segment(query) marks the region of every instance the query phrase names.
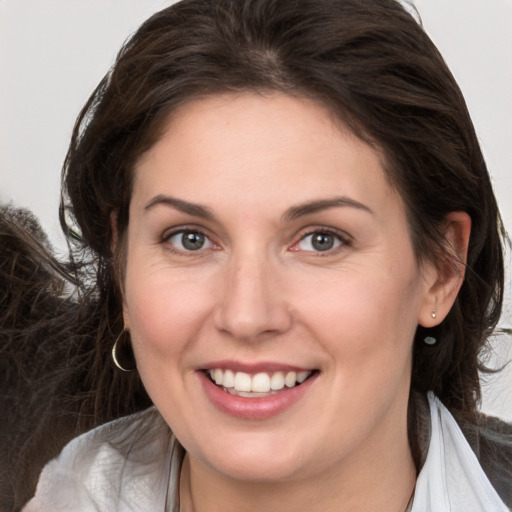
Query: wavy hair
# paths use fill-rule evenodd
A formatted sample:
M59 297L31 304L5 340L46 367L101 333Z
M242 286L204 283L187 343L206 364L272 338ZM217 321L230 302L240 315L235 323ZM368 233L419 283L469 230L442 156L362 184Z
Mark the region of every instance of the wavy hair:
M133 174L137 160L159 140L167 120L177 108L194 99L220 93L277 92L316 100L363 140L384 154L386 176L404 200L414 250L419 263L454 259L444 241L444 220L451 211L466 211L472 222L465 279L448 317L434 330L438 343L433 347L423 344L424 328L418 327L414 344L412 387L420 391L432 390L459 417L474 419L480 397L479 371L484 369L481 356L499 319L503 299L504 275L502 241L504 233L488 173L463 96L441 55L415 18L397 0L183 0L151 16L121 49L113 66L94 91L76 121L63 170L60 218L71 248L69 265L51 273L58 288L63 280L76 286L75 302L64 301L61 318L74 342L66 353L67 371L58 373L56 382L73 382L77 391L65 404L77 416L79 430L149 405L137 372L117 373L110 360L111 347L123 328L121 288ZM112 242L112 221L116 221L117 243ZM44 252L44 247L29 240L28 246ZM42 417L56 414L50 408Z
M257 93L273 91L310 98L325 105L359 137L384 153L388 178L405 202L413 247L420 262L454 258L444 243L443 220L451 211L465 211L471 216L472 226L465 279L457 299L446 319L434 330L439 343L433 348L422 343L424 329L419 326L415 342L412 384L418 390L433 390L449 408L470 414L474 412L480 397L479 370L484 369L479 357L500 316L503 297L503 260L500 218L486 165L461 91L440 54L418 22L396 0L302 0L291 2L279 0L184 0L150 17L122 48L115 63L89 99L77 120L64 168L61 212L64 226L70 234L69 219L81 230L78 246L95 256L102 331L110 335L99 337L93 373L98 390L110 389L112 375L104 373L111 342L122 326L119 284L123 260L123 241L127 226L134 166L137 159L158 140L165 120L182 104L202 96L228 92L251 91ZM112 254L111 214L116 213L120 253ZM99 409L110 401L103 390L97 397Z

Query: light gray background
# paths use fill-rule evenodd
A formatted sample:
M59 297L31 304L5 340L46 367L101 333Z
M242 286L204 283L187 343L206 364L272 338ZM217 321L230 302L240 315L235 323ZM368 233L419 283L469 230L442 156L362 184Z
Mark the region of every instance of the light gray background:
M60 183L60 169L66 150L74 120L84 102L112 63L117 51L125 39L149 15L172 2L163 0L0 0L0 200L30 207L39 218L58 250L64 249L57 217ZM512 102L511 98L512 70L512 0L415 0L415 4L419 11L426 29L441 51L463 90L487 159L506 226L512 232ZM512 365L484 386L483 409L512 421ZM492 364L500 364L512 358L510 338L502 337L496 341ZM502 319L502 326L512 326L511 293L509 289L506 310ZM506 264L510 270L510 256Z

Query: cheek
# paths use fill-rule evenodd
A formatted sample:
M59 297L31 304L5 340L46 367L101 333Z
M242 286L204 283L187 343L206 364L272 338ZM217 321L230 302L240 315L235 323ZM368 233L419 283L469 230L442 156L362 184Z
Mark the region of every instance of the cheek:
M393 361L393 365L399 360L404 361L410 354L414 333L416 329L421 293L419 282L415 271L396 273L377 272L365 267L364 271L348 271L323 282L316 284L321 293L308 296L302 293L303 304L299 309L303 312L307 312L306 324L318 334L328 352L341 361L349 361L353 368L379 364L379 360ZM301 293L298 289L296 295Z
M159 268L150 269L135 265L127 270L125 292L125 305L124 310L126 323L131 332L136 356L139 361L151 358L163 360L176 357L185 345L191 343L200 327L202 318L206 316L212 300L212 294L206 282L201 287L195 279L187 279L186 275Z

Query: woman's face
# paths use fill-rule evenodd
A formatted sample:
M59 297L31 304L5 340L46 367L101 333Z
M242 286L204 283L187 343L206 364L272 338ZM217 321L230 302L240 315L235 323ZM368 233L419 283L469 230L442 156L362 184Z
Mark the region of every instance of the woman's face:
M324 108L310 101L277 94L266 96L246 94L234 96L216 96L191 102L173 114L160 141L136 165L127 242L124 315L131 334L138 370L151 398L189 454L190 461L208 471L243 480L267 481L323 474L406 437L406 414L411 368L412 339L418 322L432 310L430 269L420 271L412 249L403 202L385 178L380 154L335 122Z

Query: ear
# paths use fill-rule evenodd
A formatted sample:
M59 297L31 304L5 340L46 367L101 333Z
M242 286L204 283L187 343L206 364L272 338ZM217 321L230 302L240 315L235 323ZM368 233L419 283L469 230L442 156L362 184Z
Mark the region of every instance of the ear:
M471 219L466 212L452 212L445 217L444 250L439 256L436 262L431 263L425 271L426 287L426 292L419 316L418 323L424 327L431 328L441 323L449 312L456 298L464 279L471 225Z

